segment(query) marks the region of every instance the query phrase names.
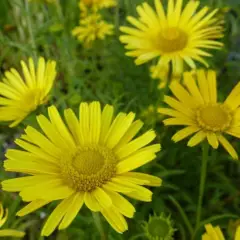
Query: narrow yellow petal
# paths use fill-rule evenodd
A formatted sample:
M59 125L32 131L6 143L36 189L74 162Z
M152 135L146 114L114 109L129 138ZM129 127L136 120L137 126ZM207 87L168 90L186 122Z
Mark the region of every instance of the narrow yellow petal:
M93 144L97 144L99 142L101 127L101 110L100 103L98 102L91 102L89 106L89 122L90 126L89 137L91 140L89 141Z
M62 220L59 226L59 230L61 230L67 228L71 223L74 219L80 210L84 202L84 193L80 192L79 192L75 194L74 193L70 201L70 204L65 215Z
M130 126L128 130L121 139L115 148L115 152L116 151L126 144L131 141L133 137L137 134L142 127L143 126L143 122L139 120L137 120L133 122L131 126Z
M100 138L100 142L101 144L104 140L108 132L112 121L114 109L112 106L108 105L106 105L103 110L101 118L101 129Z
M111 191L107 191L107 193L110 197L112 200L113 204L117 209L120 213L129 218L133 218L134 212L135 214L135 209L133 205L123 197L119 194L117 192Z
M21 191L25 188L36 184L45 180L52 177L50 176L52 175L38 175L36 176L29 176L17 178L6 180L5 180L1 183L3 191L4 190L10 192L14 192Z
M117 169L117 173L119 174L133 170L153 160L156 156L153 152L147 151L140 151L142 152L132 154L132 155L128 157L124 160L119 163L118 162Z
M190 147L194 147L195 146L201 142L205 139L207 134L205 133L207 132L200 131L198 132L189 140L187 145Z
M67 123L69 129L72 135L73 136L76 143L77 144L79 145L84 142L82 139L82 134L81 136L79 122L75 114L72 109L66 109L64 112L65 119Z
M156 136L155 132L151 130L150 130L139 137L135 139L115 152L119 159L121 159L128 156L132 153L143 147L153 141L153 140Z
M76 146L74 142L73 138L63 121L56 107L54 106L52 106L48 108L48 112L49 116L54 128L55 128L65 141L68 145L71 148L75 148Z
M142 201L147 202L151 202L152 200L152 192L146 188L139 186L137 187L139 188L134 191L127 193L122 193L125 195L131 198Z
M89 127L90 129L89 122L89 107L87 103L81 103L79 107L79 117L80 127L80 131L83 137L84 143L82 144L85 144L89 142Z
M120 183L116 182L109 181L109 182L104 185L103 184L103 189L109 190L110 191L114 191L122 193L127 192L131 192L132 190L132 188L126 186Z
M135 172L126 172L128 173L124 173L122 176L126 177L131 181L133 181L133 183L141 185L156 186L154 187L161 186L162 182L162 179L158 178L158 177L143 173ZM144 181L144 183L142 184L139 182Z
M211 132L207 133L207 139L210 145L215 149L217 149L219 144L218 141L217 137L215 133L214 133Z
M112 201L108 194L101 188L99 187L98 186L95 190L90 193L91 194L95 197L99 204L102 208L108 208L112 205Z
M24 216L30 213L35 211L45 205L49 203L51 201L39 199L31 202L16 213L17 216Z
M219 141L225 149L232 157L234 159L238 159L238 155L234 148L233 147L230 143L225 137L220 134L217 136Z
M199 128L195 126L190 126L186 127L178 131L173 135L172 140L175 142L181 141L181 140L198 131L199 131Z
M133 120L134 120L135 115L134 113L130 113L127 115L123 113L120 113L115 119L112 124L105 139L105 144L110 148L114 148L127 131L131 125Z
M38 61L37 72L37 84L39 88L44 88L45 82L45 61L43 57L40 57Z
M56 207L47 220L42 230L41 235L44 236L49 236L56 228L59 224L66 213L69 205L69 198L65 199Z
M11 229L3 229L5 230L0 230L0 237L14 237L21 238L25 236L25 232Z
M236 231L235 236L235 240L236 240L240 239L240 226L239 226Z
M94 212L97 212L101 210L101 208L98 202L94 196L94 195L88 192L85 192L84 197L84 202L89 209Z
M114 228L117 232L122 233L128 229L127 223L123 216L119 212L116 208L112 206L112 207L107 209L103 209L101 212L110 225Z

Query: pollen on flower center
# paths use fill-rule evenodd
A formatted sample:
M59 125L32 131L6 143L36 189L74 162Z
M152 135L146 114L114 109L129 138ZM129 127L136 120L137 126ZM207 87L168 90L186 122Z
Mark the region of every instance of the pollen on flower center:
M156 40L155 38L157 48L162 52L167 53L176 52L174 51L179 51L185 48L188 42L188 36L185 32L180 29L176 27L170 27L172 28L167 28L160 31L157 35Z
M61 160L61 168L63 177L65 182L71 187L79 191L89 192L93 190L97 187L100 187L107 182L113 177L114 177L116 173L116 169L117 159L113 153L112 150L102 146L88 146L90 147L78 148L76 151L70 158L63 157Z
M85 175L90 175L99 172L104 165L104 157L97 151L87 150L89 151L79 151L73 159L72 164L79 173Z
M227 107L222 104L213 104L205 106L204 106L197 110L197 120L199 125L203 128L207 130L216 131L222 131L226 129L230 126L232 120L232 116L230 111Z

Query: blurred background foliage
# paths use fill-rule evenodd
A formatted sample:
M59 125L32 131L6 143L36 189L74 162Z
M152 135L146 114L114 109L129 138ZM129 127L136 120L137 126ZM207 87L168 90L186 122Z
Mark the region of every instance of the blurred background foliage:
M174 239L185 240L190 240L188 221L194 226L198 193L201 158L201 147L190 148L186 146L186 141L176 144L171 141L171 137L176 129L164 127L161 122L162 116L157 114L157 109L162 103L164 91L158 89L158 82L150 78L149 73L150 65L136 66L131 58L124 56L124 48L119 41L119 26L125 24L127 15L136 15L136 6L144 0L119 0L118 5L114 8L102 11L104 18L115 26L114 35L108 37L103 41L96 41L91 49L85 49L71 34L71 30L78 24L79 18L78 0L57 0L55 4L48 4L43 1L0 0L0 74L2 79L4 71L12 67L20 70L20 59L26 60L30 57L43 56L57 61L58 77L48 105L55 104L60 110L69 107L77 110L80 101L87 101L98 100L102 103L113 104L117 111L134 112L145 122L145 129L154 128L163 149L159 154L157 160L140 170L144 172L153 174L163 178L163 186L154 190L152 203L135 202L137 211L134 219L129 220L129 231L121 235L116 233L107 223L103 221L103 226L109 240L133 239L145 239L142 223L148 221L149 215L164 213L170 215L176 229ZM194 239L199 240L204 230L204 224L210 222L221 226L230 240L234 232L236 222L240 215L240 169L239 164L230 159L223 149L211 150L204 201L202 221L200 227L194 234ZM220 51L213 51L214 56L210 61L210 66L218 72L218 80L219 96L222 100L240 79L240 0L201 0L201 6L207 5L211 8L219 8L219 16L225 20L225 35L224 39L225 47ZM1 198L5 207L9 207L9 218L4 227L9 227L27 231L25 239L33 240L52 239L60 240L91 239L100 239L98 232L90 212L84 208L67 230L58 232L47 238L40 237L40 229L55 204L51 204L44 208L23 218L14 217L16 212L22 205L18 196L14 194L1 192ZM16 128L11 130L5 123L0 125L1 160L4 160L4 154L7 148L14 147L14 139L23 131L23 127L30 124L36 127L35 115L41 113L46 113L46 107L42 106ZM15 175L4 173L1 165L1 180ZM239 151L240 147L239 140L232 139L234 147ZM151 5L153 0L147 0ZM168 0L162 0L165 4Z

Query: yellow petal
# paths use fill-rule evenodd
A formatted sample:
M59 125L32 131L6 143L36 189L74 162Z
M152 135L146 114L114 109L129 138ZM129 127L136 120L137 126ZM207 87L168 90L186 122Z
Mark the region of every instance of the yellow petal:
M127 115L123 113L120 113L115 119L112 124L109 130L105 139L105 143L110 149L114 148L127 131L131 125L133 120L134 120L135 115L134 113L130 113Z
M112 204L111 198L109 196L102 188L98 187L95 190L90 193L91 194L95 197L99 204L102 208L107 208L111 206Z
M128 130L121 139L115 148L115 152L116 151L126 144L130 141L131 141L133 137L137 134L142 127L143 126L143 122L139 120L137 120L133 122L131 126L130 126Z
M239 240L240 238L240 226L239 226L236 231L235 238L235 240Z
M54 210L49 217L44 225L44 226L41 233L42 236L49 236L56 228L59 224L62 219L66 213L69 205L70 204L69 199L69 198L65 199L54 209Z
M59 230L61 230L67 228L71 223L74 219L80 210L84 202L84 193L80 192L78 192L71 197L70 204L64 217L59 226Z
M84 202L89 209L94 212L97 212L101 210L101 208L98 202L94 196L94 195L88 192L85 192L84 197Z
M34 201L33 201L24 207L15 214L18 216L24 216L36 210L49 203L51 201L39 199Z
M186 127L178 131L173 135L172 140L175 142L181 141L181 140L198 131L199 131L199 128L194 126L190 126Z
M128 173L124 173L123 176L128 178L131 181L133 181L133 183L141 185L156 186L154 187L161 186L162 182L162 179L158 178L158 177L143 173L135 172L126 172ZM139 182L144 181L144 183L142 184Z
M215 133L214 133L211 132L207 133L207 139L210 145L215 149L217 149L219 144L218 141L217 137Z
M156 156L154 152L150 150L150 152L147 147L146 149L141 149L139 150L135 153L126 158L122 161L118 163L117 168L117 173L119 174L133 170L153 160ZM160 145L157 145L157 151L161 150L160 149Z
M103 110L101 118L101 127L100 142L102 143L106 136L108 132L112 121L113 115L114 110L112 106L108 105L106 105Z
M108 222L117 232L122 233L128 229L127 223L123 216L118 211L115 207L111 206L113 207L107 209L103 209L101 212L105 218Z
M107 194L111 197L113 204L117 209L120 213L129 218L133 218L134 212L135 214L135 209L133 205L123 197L119 194L117 192L111 191L107 191Z
M8 229L3 229L5 230L0 230L0 237L14 237L21 238L25 236L25 232L16 230Z
M207 134L205 133L207 132L200 131L198 132L189 140L187 145L190 147L194 147L195 146L201 142L205 139Z
M143 147L151 142L156 136L155 132L153 131L148 131L139 137L135 139L115 152L119 159L121 159L128 156L132 153Z
M233 147L227 139L221 135L219 135L217 136L219 141L225 149L232 157L234 159L238 159L238 155L234 148Z
M89 141L93 144L97 144L99 142L101 127L101 110L100 103L98 102L91 102L89 106L89 120L90 128L89 137L91 140Z

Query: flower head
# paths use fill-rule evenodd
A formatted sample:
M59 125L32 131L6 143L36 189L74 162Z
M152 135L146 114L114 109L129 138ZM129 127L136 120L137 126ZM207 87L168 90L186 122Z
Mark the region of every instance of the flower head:
M80 25L76 27L72 30L72 35L77 37L79 41L84 43L86 47L91 47L91 46L95 40L99 39L103 40L108 35L112 35L113 33L113 25L108 23L102 19L101 15L97 13L89 14L86 18L80 19Z
M202 235L202 240L225 240L225 238L219 226L214 227L210 224L206 224L205 227L206 231L207 232ZM235 236L234 240L239 240L240 238L240 227L238 227L236 232L235 235Z
M198 144L207 138L208 141L211 146L216 149L220 142L233 158L237 160L238 156L237 153L229 142L223 135L225 133L240 138L240 107L239 109L240 101L240 83L238 83L223 103L218 102L217 99L216 72L211 70L207 71L201 70L197 70L195 74L189 72L184 73L184 86L176 81L171 84L170 88L175 97L165 96L164 100L171 108L158 108L160 113L170 116L171 117L163 121L165 125L183 125L187 127L179 131L172 137L173 141L177 142L193 134L195 135L188 141L188 146L192 147Z
M9 150L6 154L7 159L4 164L5 170L30 174L31 176L2 181L3 190L14 192L19 192L23 200L30 203L18 212L19 217L25 215L55 200L61 200L61 202L55 209L48 219L42 231L42 235L50 235L56 228L63 229L68 227L78 213L84 203L91 211L100 212L117 232L124 232L128 228L127 223L123 215L129 218L133 217L136 208L120 194L143 201L151 201L152 192L141 185L161 186L161 179L150 175L131 171L153 160L160 149L160 144L148 145L155 137L155 133L151 130L138 137L133 139L144 124L138 120L134 121L135 114L131 112L130 114L120 113L113 119L113 106L106 105L101 112L99 101L90 103L80 103L79 120L71 109L64 110L65 124L58 111L54 106L48 108L49 119L42 115L36 117L43 133L29 126L25 130L25 134L14 142L25 150Z
M21 238L24 237L25 233L21 231L10 229L2 229L4 230L0 230L0 237L17 237ZM0 227L2 227L7 220L8 216L8 209L7 209L4 211L2 203L0 201Z
M120 36L120 41L125 44L128 51L126 55L137 58L135 62L138 65L149 61L159 56L160 58L157 64L158 69L170 67L167 65L172 64L172 74L175 76L181 76L184 68L184 61L190 68L196 68L195 61L199 62L208 67L208 64L203 57L208 57L212 55L206 50L214 48L218 49L222 47L222 43L215 40L222 37L222 27L215 15L217 10L209 12L208 7L204 7L199 12L197 9L200 3L199 1L189 1L185 8L182 10L182 4L183 0L169 0L168 5L167 14L164 10L160 0L155 0L156 11L146 2L136 8L139 15L139 19L130 16L126 19L135 27L121 27L120 29L125 35Z
M149 240L173 240L173 234L175 230L173 227L173 224L170 218L170 216L166 217L163 213L159 216L155 215L150 217L148 222L144 224L144 228L146 235Z
M101 9L102 8L110 8L116 6L117 3L116 0L81 0L80 3L81 4L83 4L88 7L93 8Z
M0 121L12 121L10 127L16 126L18 124L30 113L35 110L38 106L46 102L49 93L51 89L55 79L56 75L56 69L55 71L56 62L50 60L45 62L44 58L40 57L36 69L32 58L29 58L28 62L29 66L23 61L21 61L23 75L22 76L13 68L5 72L5 76L0 84Z
M159 81L159 83L158 88L161 89L165 88L168 83L169 75L168 77L169 73L169 65L165 65L167 66L164 68L158 68L157 65L152 65L149 70L150 70L150 75L152 79L160 80ZM175 78L174 78L171 80L175 80Z

